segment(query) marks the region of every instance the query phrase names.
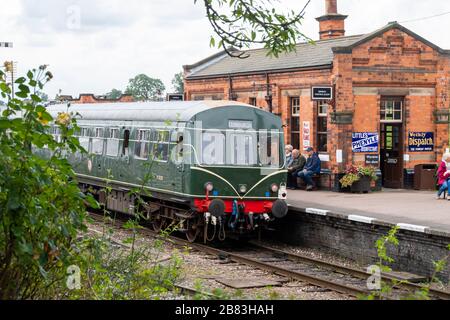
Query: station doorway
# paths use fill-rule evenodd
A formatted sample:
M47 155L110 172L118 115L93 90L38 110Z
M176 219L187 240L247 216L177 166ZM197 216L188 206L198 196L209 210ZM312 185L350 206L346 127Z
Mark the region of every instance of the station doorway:
M380 141L381 145L380 150L380 158L381 162L380 167L382 174L382 183L383 187L397 189L403 188L404 148L403 125L403 101L395 98L386 98L381 101L381 116Z

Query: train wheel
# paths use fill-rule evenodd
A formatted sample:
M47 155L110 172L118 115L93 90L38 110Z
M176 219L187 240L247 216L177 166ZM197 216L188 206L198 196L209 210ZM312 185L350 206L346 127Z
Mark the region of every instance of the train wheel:
M192 222L188 222L188 229L185 234L188 241L192 243L195 242L195 241L197 237L200 233L200 230L197 224L197 223Z
M164 217L158 217L158 218L152 221L152 229L156 232L160 232L165 227L166 221Z

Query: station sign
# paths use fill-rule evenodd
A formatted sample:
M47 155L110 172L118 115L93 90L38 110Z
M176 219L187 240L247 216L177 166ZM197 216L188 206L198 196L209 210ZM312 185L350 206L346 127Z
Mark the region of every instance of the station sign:
M352 136L352 151L355 153L371 153L378 152L379 140L379 134L376 132L373 133L369 132L361 132L357 133L353 133Z
M331 86L313 86L311 89L311 94L312 100L333 100L333 87Z
M184 95L182 94L167 94L167 101L183 101L184 99Z
M409 152L430 152L434 151L434 133L432 132L409 132L408 137Z

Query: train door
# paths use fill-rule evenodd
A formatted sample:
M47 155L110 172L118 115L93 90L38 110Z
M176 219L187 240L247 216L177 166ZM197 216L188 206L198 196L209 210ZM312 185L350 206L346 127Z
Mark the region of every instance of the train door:
M120 141L120 127L112 127L107 129L105 142L106 146L105 145L104 169L106 176L110 179L117 179L116 174L118 174L119 161Z
M184 192L185 173L184 150L184 133L176 130L171 132L170 143L169 173L171 177L173 190L177 192Z
M130 182L130 148L131 126L121 126L119 136L120 136L119 151L119 155L117 163L117 172L118 178L117 180Z
M92 166L92 175L99 177L105 177L104 159L104 155L105 133L105 127L95 127L94 130L92 139L91 150L92 158L91 156Z
M170 131L165 129L158 129L153 131L152 130L151 141L151 151L150 155L152 162L152 166L151 168L154 174L153 173L154 180L151 184L160 189L167 190L174 190L177 183L173 180L176 176L171 175L169 168L170 163L169 159L170 155Z

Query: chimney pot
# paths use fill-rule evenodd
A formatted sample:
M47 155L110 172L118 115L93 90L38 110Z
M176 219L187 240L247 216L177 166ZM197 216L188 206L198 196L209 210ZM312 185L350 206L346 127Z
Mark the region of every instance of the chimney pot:
M326 14L337 14L337 0L326 0Z
M317 18L319 22L320 26L320 40L335 38L345 36L345 20L347 17L346 15L338 14L337 7L337 0L325 0L325 6L326 8L325 15Z

